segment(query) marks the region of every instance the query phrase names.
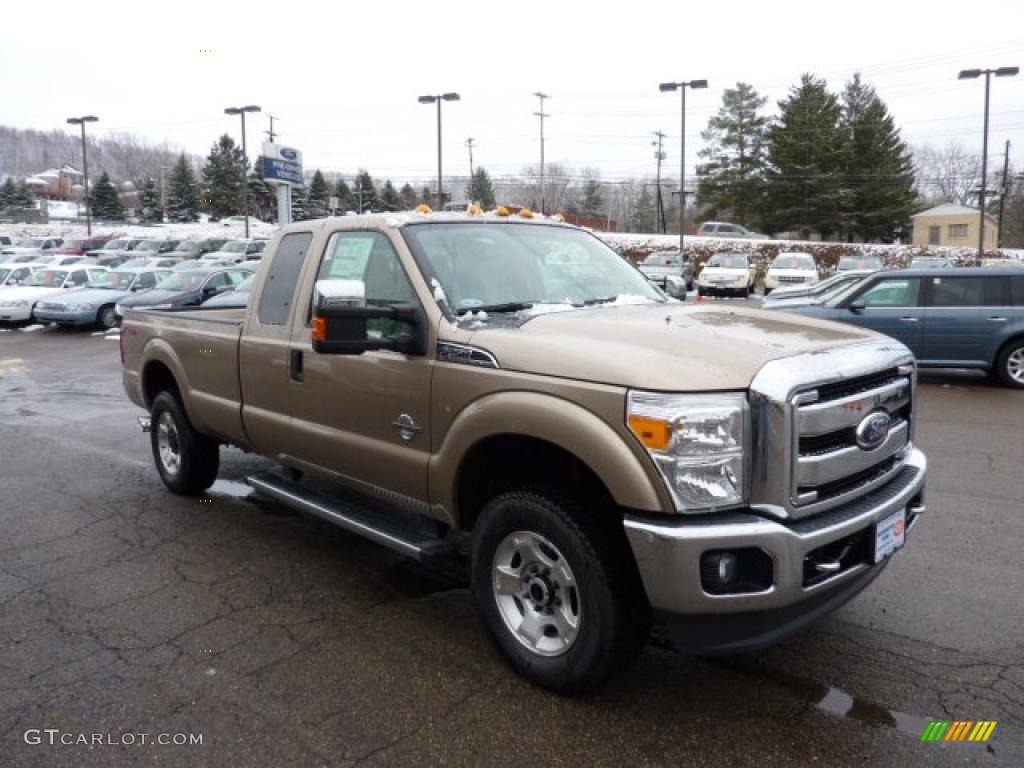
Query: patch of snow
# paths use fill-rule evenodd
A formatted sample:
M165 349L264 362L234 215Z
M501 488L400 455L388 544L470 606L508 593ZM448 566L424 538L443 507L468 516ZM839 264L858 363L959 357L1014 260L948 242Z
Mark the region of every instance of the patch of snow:
M20 329L23 332L30 332L37 331L41 329L45 328L45 326L41 324L35 324L27 326Z
M641 295L625 294L617 296L615 300L601 306L612 306L635 305L655 303L655 300Z
M431 278L431 285L433 292L433 296L438 303L448 305L448 301L444 289L436 278Z

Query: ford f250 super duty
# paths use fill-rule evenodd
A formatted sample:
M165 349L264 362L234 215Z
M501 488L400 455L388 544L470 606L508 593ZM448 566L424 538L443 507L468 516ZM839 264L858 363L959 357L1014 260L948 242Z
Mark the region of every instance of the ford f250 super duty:
M924 511L925 458L914 444L916 374L913 356L900 342L862 329L720 303L691 306L670 299L591 233L540 217L424 212L324 219L289 225L273 236L245 309L133 310L126 314L121 335L124 386L144 415L156 467L167 488L178 494L200 494L216 480L222 444L263 455L281 467L247 478L258 492L426 562L467 563L472 590L488 632L515 670L550 689L571 694L595 687L639 652L655 619L680 651L721 654L767 646L843 604L877 578Z

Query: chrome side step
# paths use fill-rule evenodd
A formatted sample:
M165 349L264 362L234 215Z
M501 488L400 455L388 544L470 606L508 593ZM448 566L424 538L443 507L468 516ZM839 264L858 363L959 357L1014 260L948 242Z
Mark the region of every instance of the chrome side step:
M271 472L247 477L246 481L252 488L292 508L311 514L348 531L355 533L407 556L425 563L436 563L448 560L456 555L458 549L452 542L432 537L382 513L370 509L353 502L320 494Z

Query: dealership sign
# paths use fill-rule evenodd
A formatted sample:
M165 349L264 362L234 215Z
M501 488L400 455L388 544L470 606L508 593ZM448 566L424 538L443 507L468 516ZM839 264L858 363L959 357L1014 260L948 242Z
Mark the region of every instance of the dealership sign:
M269 142L264 142L262 154L263 158L263 173L265 181L270 183L287 184L302 186L304 184L301 152L296 149Z

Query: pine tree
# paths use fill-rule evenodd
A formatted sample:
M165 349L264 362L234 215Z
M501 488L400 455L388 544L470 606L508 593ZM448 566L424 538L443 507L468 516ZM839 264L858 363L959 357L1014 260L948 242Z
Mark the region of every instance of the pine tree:
M840 228L843 202L843 133L840 125L841 107L823 79L805 73L799 85L792 88L788 97L779 103L780 115L767 131L767 160L763 225L770 233L786 230L805 229L817 232L825 239Z
M251 211L252 215L263 221L269 222L277 220L277 202L276 191L265 181L264 174L263 157L259 156L254 160L252 170L248 176L248 181Z
M244 184L248 171L246 161L241 149L228 134L224 134L213 144L202 172L204 183L204 208L214 220L237 214L244 212L245 196Z
M330 189L326 180L321 171L318 168L314 173L308 189L306 200L306 209L308 214L308 218L322 218L328 216L328 210L330 193Z
M0 188L0 209L12 206L17 195L17 190L13 178L9 176Z
M390 179L387 179L381 190L380 201L381 208L386 211L396 211L402 209L402 200L397 189L395 188Z
M141 216L143 221L148 222L161 222L163 218L163 214L160 204L160 197L154 180L150 177L146 177L143 183L140 198Z
M726 218L751 228L755 227L760 206L759 199L763 184L764 156L764 142L768 119L758 113L766 102L748 83L738 82L735 88L726 89L723 93L721 106L701 135L707 146L698 153L705 163L699 168L698 197L709 218Z
M115 221L123 219L124 211L119 199L118 193L108 174L104 171L99 178L93 191L91 209L92 216L98 220Z
M307 197L305 188L294 186L290 188L291 200L291 220L294 222L309 220L311 217L307 209Z
M902 140L888 109L871 86L863 83L858 72L846 86L842 100L842 126L844 134L843 169L845 188L843 203L843 224L848 236L859 235L863 240L890 239L901 233L911 216L915 201L913 161L908 147Z
M601 215L604 209L604 201L601 186L599 181L595 179L588 179L584 184L582 192L582 197L579 203L579 211L581 215L589 217L596 217Z
M168 218L174 222L190 222L197 221L199 217L200 196L197 182L193 169L182 152L171 173L167 197Z
M418 205L419 201L415 190L409 183L405 183L399 191L402 203L403 210L412 210Z
M495 195L491 179L483 166L476 168L467 187L467 195L470 201L477 203L485 209L492 209L495 205Z
M342 213L355 210L357 206L353 192L347 183L343 179L339 179L336 185L334 194L338 199L338 210Z
M357 209L359 213L371 212L380 209L380 203L378 199L376 187L369 173L362 169L358 174L355 183L356 186L355 193L357 200Z
M656 214L654 202L646 184L644 184L640 195L635 205L633 212L631 226L632 231L643 233L651 233L655 231L656 223Z
M432 192L429 186L425 185L421 188L420 199L420 204L424 204L433 207L436 205L436 194Z

